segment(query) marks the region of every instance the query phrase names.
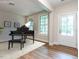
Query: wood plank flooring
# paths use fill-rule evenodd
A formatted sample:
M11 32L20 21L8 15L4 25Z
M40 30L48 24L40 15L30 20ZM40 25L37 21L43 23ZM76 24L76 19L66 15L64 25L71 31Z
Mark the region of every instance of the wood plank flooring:
M77 51L78 53L77 49L73 48L60 45L56 45L52 46L44 45L46 46L43 46L31 52L20 57L17 59L77 59L77 54L78 56Z

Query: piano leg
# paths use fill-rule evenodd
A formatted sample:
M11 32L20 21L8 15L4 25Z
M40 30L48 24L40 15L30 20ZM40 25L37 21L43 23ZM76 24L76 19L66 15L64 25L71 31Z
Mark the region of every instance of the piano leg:
M10 41L8 44L8 49L10 49Z
M11 42L11 48L13 48L13 42ZM14 35L12 35L12 40L14 40Z
M24 41L23 43L23 49L24 47Z
M20 48L22 50L23 45L21 41Z
M24 36L24 43L26 43L27 36Z
M34 34L33 36L33 44L34 42Z
M11 44L11 48L13 48L13 41Z

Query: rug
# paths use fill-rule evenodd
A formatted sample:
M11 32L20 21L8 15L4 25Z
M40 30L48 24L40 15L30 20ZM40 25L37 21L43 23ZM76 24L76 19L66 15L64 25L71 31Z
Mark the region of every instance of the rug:
M16 59L23 55L28 53L44 45L45 43L40 42L36 41L35 40L34 45L32 40L27 40L25 44L23 49L21 51L20 48L20 44L19 43L15 43L13 47L13 49L12 47L9 51L8 48L8 42L2 43L0 43L0 59Z

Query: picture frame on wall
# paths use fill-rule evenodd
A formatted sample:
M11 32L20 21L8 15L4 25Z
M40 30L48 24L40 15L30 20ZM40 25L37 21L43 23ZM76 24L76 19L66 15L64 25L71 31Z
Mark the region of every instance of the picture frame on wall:
M4 21L4 27L11 27L11 21Z
M20 27L20 23L18 22L14 22L14 27L16 28Z

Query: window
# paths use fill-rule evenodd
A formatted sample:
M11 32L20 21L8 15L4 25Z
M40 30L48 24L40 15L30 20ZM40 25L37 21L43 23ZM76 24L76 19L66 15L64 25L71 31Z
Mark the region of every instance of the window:
M61 35L73 36L73 22L74 18L73 15L64 15L66 16L62 16L60 20L60 28L59 33L60 31Z
M29 30L33 30L33 20L31 18L29 21L30 23Z
M43 34L48 34L48 15L44 15L40 16L40 33Z

